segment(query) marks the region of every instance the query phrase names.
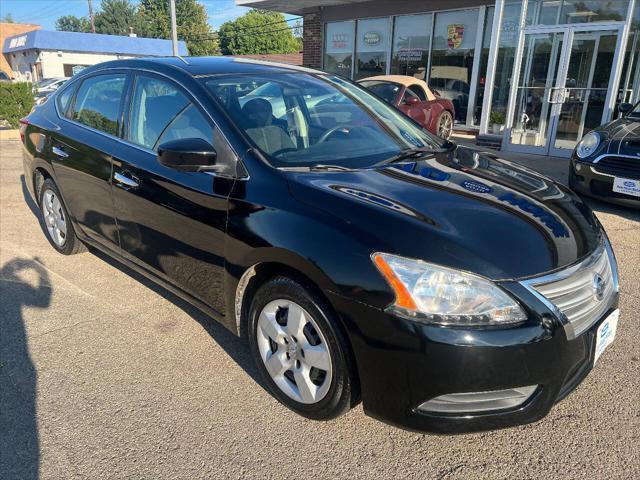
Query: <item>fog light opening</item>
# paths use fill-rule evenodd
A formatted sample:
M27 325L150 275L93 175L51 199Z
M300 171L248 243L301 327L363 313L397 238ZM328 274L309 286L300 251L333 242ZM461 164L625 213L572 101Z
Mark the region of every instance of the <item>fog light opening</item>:
M537 389L538 385L520 387L501 390L478 392L471 392L448 394L437 397L427 401L418 406L416 410L424 413L453 414L463 415L484 412L489 412L513 409L523 404L530 399Z
M576 163L575 166L575 170L576 172L580 172L582 169L582 165L578 163Z

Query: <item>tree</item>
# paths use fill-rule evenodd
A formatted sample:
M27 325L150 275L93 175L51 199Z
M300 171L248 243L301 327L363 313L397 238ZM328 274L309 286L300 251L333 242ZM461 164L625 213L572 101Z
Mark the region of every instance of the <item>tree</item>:
M101 5L101 9L95 16L95 23L96 33L115 35L129 35L131 26L136 32L137 24L136 10L133 4L128 0L102 0Z
M196 0L176 0L176 18L178 38L186 41L190 56L219 55L219 49L217 37L208 23L208 17L205 7ZM169 4L168 0L139 0L138 15L140 34L147 37L169 39L171 35Z
M242 16L222 24L219 31L220 45L222 53L231 55L248 54L293 53L300 51L301 45L300 39L294 36L282 13L253 9Z
M58 18L55 23L55 28L60 31L81 32L90 32L90 24L89 20L85 17L77 17L73 15L67 15Z
M1 20L0 18L0 22L7 23L15 23L11 13L7 13Z

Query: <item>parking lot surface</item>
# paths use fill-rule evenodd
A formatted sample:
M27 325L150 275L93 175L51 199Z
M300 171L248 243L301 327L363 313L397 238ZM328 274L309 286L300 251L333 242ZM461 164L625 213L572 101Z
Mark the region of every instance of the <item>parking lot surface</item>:
M640 478L640 212L591 202L609 235L618 259L621 277L621 315L616 340L579 388L555 407L547 417L534 424L500 431L454 436L435 436L404 431L364 416L361 405L337 420L320 423L301 418L276 402L261 386L245 344L195 309L116 262L98 254L89 252L71 257L60 256L48 244L37 221L37 207L28 197L22 176L21 144L16 141L1 141L0 154L0 478L4 480L42 478L415 478L439 479L500 478Z

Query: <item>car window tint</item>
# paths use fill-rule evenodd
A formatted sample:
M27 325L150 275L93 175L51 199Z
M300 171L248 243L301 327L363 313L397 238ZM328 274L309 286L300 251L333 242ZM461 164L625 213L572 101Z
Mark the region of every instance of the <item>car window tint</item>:
M404 92L402 100L403 103L407 101L407 99L412 97L417 98L419 98L417 94L410 89L408 87Z
M75 87L70 87L61 92L58 98L58 105L59 111L63 116L66 113L71 99L75 90Z
M118 115L125 82L125 74L111 74L109 75L96 75L85 80L79 88L72 112L72 118L77 121L88 126L113 135L117 135Z
M135 83L127 138L132 142L155 150L159 144L166 141L184 138L202 138L212 143L212 129L197 109L190 102L188 98L169 82L151 76L138 76Z
M406 88L408 89L406 90L410 91L416 95L421 101L425 101L427 100L426 95L424 91L420 86L416 85L412 85Z

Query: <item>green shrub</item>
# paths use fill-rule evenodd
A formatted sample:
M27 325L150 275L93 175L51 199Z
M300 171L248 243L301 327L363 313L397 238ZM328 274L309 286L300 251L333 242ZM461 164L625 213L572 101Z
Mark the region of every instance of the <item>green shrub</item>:
M0 121L6 121L11 126L15 128L19 127L19 120L29 114L34 102L34 91L31 83L23 82L18 83L4 82L0 82Z
M505 117L504 113L497 111L492 111L490 115L490 123L493 124L499 124L501 125L505 123Z

